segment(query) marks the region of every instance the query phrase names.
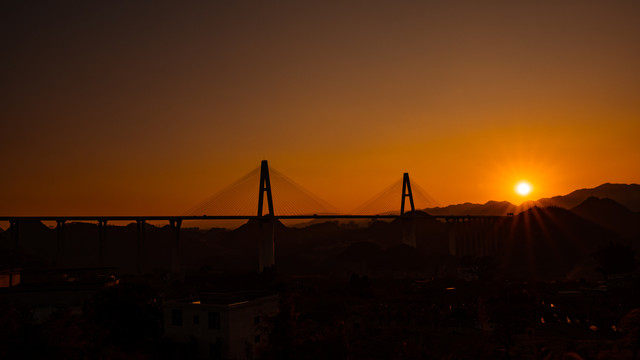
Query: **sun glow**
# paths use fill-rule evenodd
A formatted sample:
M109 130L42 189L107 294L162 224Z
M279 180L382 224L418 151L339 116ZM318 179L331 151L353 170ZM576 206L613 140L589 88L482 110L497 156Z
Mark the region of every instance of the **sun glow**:
M522 181L515 185L515 190L519 195L524 196L528 195L532 190L532 186L527 182L526 181Z

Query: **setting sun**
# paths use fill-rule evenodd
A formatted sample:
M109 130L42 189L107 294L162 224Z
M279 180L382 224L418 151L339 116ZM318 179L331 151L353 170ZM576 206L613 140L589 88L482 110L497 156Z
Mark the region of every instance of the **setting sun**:
M524 181L520 181L516 186L515 189L518 194L524 196L528 195L531 192L532 188L530 184Z

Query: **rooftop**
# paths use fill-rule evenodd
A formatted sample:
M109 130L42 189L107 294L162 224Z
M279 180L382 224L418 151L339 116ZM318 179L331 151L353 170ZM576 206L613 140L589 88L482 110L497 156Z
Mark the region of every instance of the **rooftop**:
M252 291L250 292L217 292L203 293L198 296L172 300L168 300L166 304L180 304L209 305L236 306L248 303L256 300L274 297L278 294L274 292L264 292Z

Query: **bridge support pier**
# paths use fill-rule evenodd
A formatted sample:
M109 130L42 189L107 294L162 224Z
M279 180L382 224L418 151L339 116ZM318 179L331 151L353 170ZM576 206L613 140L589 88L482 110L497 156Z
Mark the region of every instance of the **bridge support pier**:
M65 220L56 220L56 252L55 263L59 266L62 262L62 253L64 245L64 236Z
M144 256L143 258L144 253L143 251L145 243L146 237L146 221L143 219L136 219L136 232L137 236L136 249L136 269L138 274L142 273L144 265Z
M182 222L182 219L170 219L170 225L174 230L174 240L172 248L172 273L178 273L181 271L180 254L180 230Z
M409 217L405 217L401 218L401 223L403 235L402 242L407 245L411 246L415 248L417 245L416 236L416 232L417 222L415 216L411 216Z
M259 265L258 272L264 272L265 270L272 269L275 265L275 248L274 244L275 240L275 220L272 218L260 219L260 233L259 256Z
M11 239L16 249L19 247L20 233L20 221L18 220L10 220L10 233Z
M105 252L106 236L106 232L107 220L105 219L99 219L98 222L98 244L99 258L100 266L104 267L105 265Z
M459 224L458 223L458 219L456 218L450 218L452 219L447 218L448 232L449 254L453 256L457 256L457 245L456 241Z

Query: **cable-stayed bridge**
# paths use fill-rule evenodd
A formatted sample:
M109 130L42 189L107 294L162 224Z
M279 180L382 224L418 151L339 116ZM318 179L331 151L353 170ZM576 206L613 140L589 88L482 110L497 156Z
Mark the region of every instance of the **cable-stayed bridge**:
M336 208L275 169L269 167L264 160L262 165L186 212L186 216L237 216L246 217L250 214L260 216L264 214L272 214L277 218L284 219L300 217L305 218L314 215L337 217L351 216L398 215L403 211L399 203L403 183L406 187L404 191L411 201L415 200L418 205L424 208L437 205L434 199L414 183L412 191L407 174L405 179L400 179L386 188L374 197L357 208L345 214ZM274 205L273 209L268 208L270 196ZM260 192L256 192L256 186L261 183ZM261 213L260 205L262 200L263 208Z
M108 221L135 221L137 226L138 258L142 257L142 244L145 240L145 231L146 221L168 221L175 234L175 240L173 246L173 268L176 272L180 270L179 257L180 231L183 221L238 220L258 220L263 233L260 249L260 270L274 265L274 247L273 228L275 220L312 219L393 219L402 218L407 220L403 230L403 241L415 247L415 221L408 221L415 218L416 205L425 208L437 205L434 199L416 184L411 184L408 173L404 173L402 179L389 186L350 213L345 214L278 171L269 167L267 161L263 160L261 165L222 190L190 209L182 215L172 216L0 216L0 221L8 221L10 225L8 231L14 242L18 245L20 237L20 223L26 221L55 221L58 241L58 251L62 248L65 224L74 221L96 222L98 226L98 238L101 257L107 237L106 230ZM485 216L440 216L434 217L451 223L499 217ZM257 183L259 192L255 192Z
M93 221L97 222L118 221L157 221L206 220L245 220L269 217L277 219L356 218L396 218L404 214L405 210L415 210L416 206L424 208L437 205L434 199L416 184L411 184L407 173L397 181L351 212L345 213L339 210L275 169L269 167L266 159L256 168L230 185L180 215L162 216L124 216L120 215L110 216L0 216L0 221L8 221L13 225L21 221L35 220L63 222L72 221ZM259 191L255 190L258 183Z

